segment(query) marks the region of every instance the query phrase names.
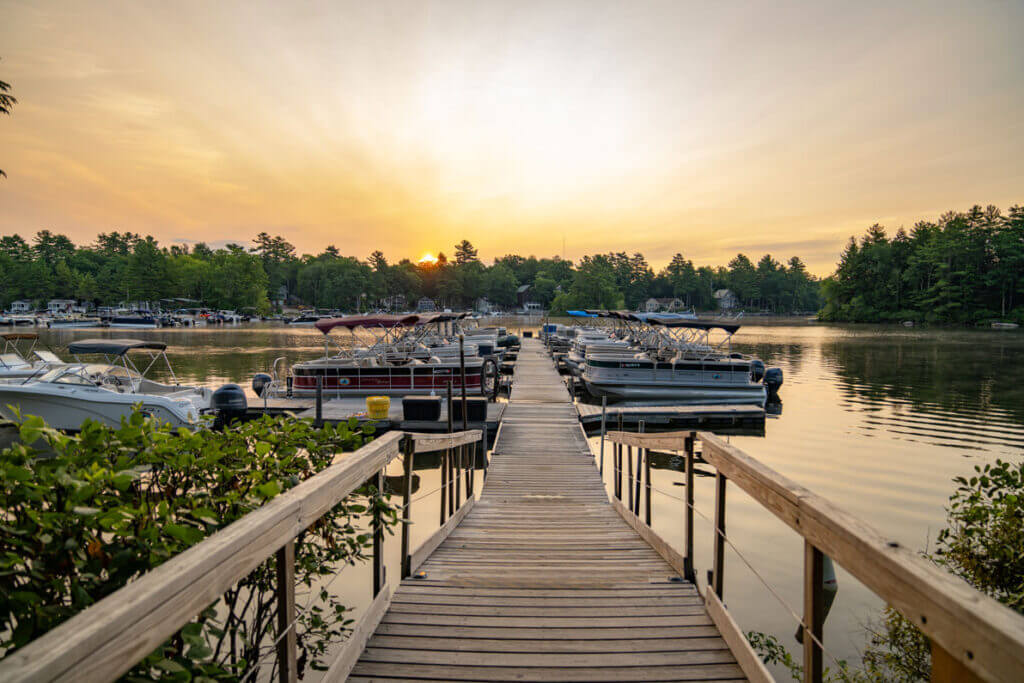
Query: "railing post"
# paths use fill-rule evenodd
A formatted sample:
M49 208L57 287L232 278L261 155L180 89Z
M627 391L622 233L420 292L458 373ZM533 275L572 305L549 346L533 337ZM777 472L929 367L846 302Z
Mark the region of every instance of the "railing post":
M603 479L603 478L605 443L606 427L606 418L607 396L602 396L601 428L600 457L599 472Z
M627 483L628 509L635 514L634 504L633 485L634 478L633 471L633 446L626 446L627 468Z
M694 459L695 433L691 433L685 438L686 465L685 478L686 497L685 514L685 535L684 578L692 583L696 583L694 564L694 543L693 539L694 525Z
M635 497L634 501L635 507L633 512L639 519L641 503L641 488L643 476L643 472L641 466L644 459L646 449L637 446L636 473L636 480ZM638 427L638 432L642 434L644 431L644 421L640 419Z
M821 683L823 674L823 651L819 644L822 640L824 615L823 572L823 553L811 543L805 540L804 557L804 627L805 631L803 639L804 657L804 682L809 683Z
M371 523L373 538L373 597L377 596L383 588L384 578L383 545L384 539L382 515L378 504L374 504ZM374 477L378 496L383 498L384 490L384 470L380 469Z
M411 557L409 551L410 546L411 504L412 482L413 478L415 447L415 441L411 436L406 436L402 445L404 470L403 493L403 513L401 537L402 579L411 576Z
M295 624L295 602L294 583L295 547L293 538L277 552L276 563L277 617L277 630L278 636L277 651L279 683L295 683L297 679L297 650Z
M726 500L726 487L727 479L719 470L716 474L715 519L714 557L713 571L714 591L719 598L723 600L724 576L725 522Z
M650 449L645 449L644 461L645 465L646 506L645 511L645 520L648 527L650 527L652 522L652 502L651 498L652 488L651 474L650 453Z
M442 492L442 507L447 499L448 516L453 515L455 510L454 491L454 453L452 448L446 450L444 459L445 475L445 482L446 487ZM453 408L452 381L450 375L447 385L447 426L449 435L453 433Z
M623 495L623 483L624 469L623 465L624 445L619 442L618 447L617 484L617 497L621 502ZM621 434L623 430L623 416L621 410L619 411L617 423L617 430Z

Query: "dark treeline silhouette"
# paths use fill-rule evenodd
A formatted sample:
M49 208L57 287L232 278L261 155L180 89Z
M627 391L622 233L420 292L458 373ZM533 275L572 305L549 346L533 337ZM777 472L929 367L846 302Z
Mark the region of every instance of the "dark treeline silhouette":
M919 221L909 233L900 228L891 239L879 224L870 227L860 241L851 238L841 257L835 274L823 282L824 307L820 315L823 320L865 322L908 320L939 323L972 324L998 318L1024 322L1024 207L1013 205L1005 216L995 207L974 206L967 212L947 212L935 222Z
M473 308L483 298L499 309L511 310L529 299L556 313L574 308L642 308L650 297L674 300L677 306L709 310L719 306L714 292L729 289L738 307L783 312L818 310L819 283L795 256L784 265L766 254L756 264L741 253L725 267L696 267L679 253L657 274L641 254L612 253L587 256L577 263L556 257L542 258L505 255L485 266L471 243L465 240L455 246L453 260L440 253L436 262L415 263L406 258L392 264L377 250L365 260L341 254L333 244L317 255L299 255L285 238L260 232L250 247L234 244L215 250L202 243L164 247L151 237L119 232L101 233L94 244L76 246L67 236L42 230L30 242L18 235L0 237L0 306L22 298L42 304L53 297L75 299L100 305L176 298L189 299L212 308L267 311L284 302L345 311L413 308L422 296L453 308Z

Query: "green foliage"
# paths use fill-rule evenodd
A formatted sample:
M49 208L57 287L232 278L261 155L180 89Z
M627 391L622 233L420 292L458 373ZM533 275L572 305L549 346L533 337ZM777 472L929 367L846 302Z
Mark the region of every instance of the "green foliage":
M983 592L1019 612L1024 613L1024 461L1014 464L998 460L993 464L975 465L975 474L970 477L958 477L954 480L958 485L947 510L948 527L939 532L933 559Z
M44 453L18 443L0 452L0 504L5 511L0 538L0 642L5 656L142 575L330 465L336 453L357 448L372 435L372 428L357 429L355 424L314 428L308 421L266 417L222 430L175 431L136 412L114 429L89 421L75 437L48 428L39 417L27 417L20 425L23 444L42 438L52 452ZM273 559L259 567L133 669L130 678L234 678L266 652L275 635L275 571ZM320 594L316 608L301 614L297 628L300 666L316 667L330 642L340 640L348 622L346 608L321 587L323 578L365 558L371 539L357 518L371 505L383 509L386 524L395 524L395 510L372 488L341 503L296 538L296 582Z
M950 212L941 216L937 222L919 222L908 235L902 228L890 239L881 225L873 225L859 242L852 237L841 257L835 275L824 289L826 304L820 315L825 320L866 322L911 320L938 323L973 324L999 318L1024 320L1024 207L1013 206L1005 216L995 207L975 206L965 213Z

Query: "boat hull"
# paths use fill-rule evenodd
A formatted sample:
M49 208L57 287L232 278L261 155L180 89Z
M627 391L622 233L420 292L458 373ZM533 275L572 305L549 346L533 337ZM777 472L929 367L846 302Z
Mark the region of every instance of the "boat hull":
M584 375L583 380L588 392L595 397L607 397L613 400L632 401L644 401L663 400L677 402L724 404L750 404L763 405L767 398L767 391L764 385L756 384L729 386L692 385L670 384L631 384L597 383L590 381Z
M439 394L446 392L449 381L456 396L461 392L460 370L456 367L419 364L417 365L380 368L303 366L299 365L293 367L292 395L297 396L311 396L317 393L317 377L321 380L323 394L329 396L353 396L384 395L391 396ZM466 394L475 396L483 394L483 364L475 363L466 367Z
M78 430L88 418L113 427L119 426L122 418L130 415L134 405L139 404L144 412L173 426L191 428L195 427L199 418L199 409L193 406L187 408L168 398L116 393L97 388L71 386L48 392L38 384L0 385L0 416L10 420L16 420L17 416L11 406L17 409L22 416L35 415L43 418L50 427L63 430Z

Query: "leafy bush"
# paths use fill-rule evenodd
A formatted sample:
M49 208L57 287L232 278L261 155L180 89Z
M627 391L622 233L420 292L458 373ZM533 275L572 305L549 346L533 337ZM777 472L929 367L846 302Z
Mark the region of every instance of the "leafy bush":
M266 417L222 430L176 431L137 412L115 429L89 421L76 436L65 435L47 427L39 417L29 417L20 423L22 442L0 452L0 592L0 646L6 656L104 597L330 465L336 453L360 447L372 434L372 427L358 428L354 420L345 426L314 428L309 421ZM276 604L274 559L256 569L134 669L129 677L144 679L156 677L234 679L272 648ZM396 513L376 490L369 489L335 507L296 539L296 582L320 593L321 603L300 616L297 629L300 667L315 667L331 641L341 638L348 622L345 607L319 585L342 566L364 560L372 539L357 523L369 504L384 510L387 525L395 523ZM48 446L46 453L27 446L41 438Z

